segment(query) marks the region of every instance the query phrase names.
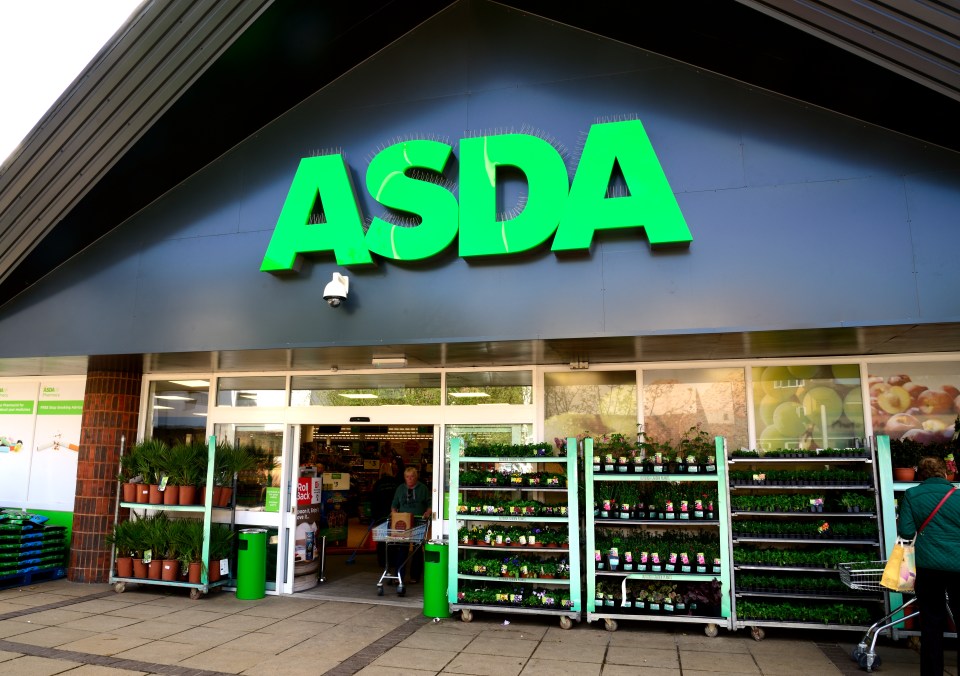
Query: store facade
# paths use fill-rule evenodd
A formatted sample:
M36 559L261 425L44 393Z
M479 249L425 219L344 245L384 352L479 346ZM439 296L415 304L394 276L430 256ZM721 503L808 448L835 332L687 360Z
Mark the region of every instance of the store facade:
M279 594L294 591L294 486L302 468L330 449L394 442L431 474L436 532L442 530L444 463L450 437L502 439L516 443L570 436L646 432L673 440L697 424L736 447L797 444L808 434L821 446L862 443L878 432L947 433L960 407L960 272L952 259L960 204L960 157L955 153L591 34L488 2L457 2L275 120L142 210L0 309L0 328L7 329L0 358L23 366L0 387L39 404L46 386L41 358L74 359L75 372L56 376L90 385L89 357L132 354L141 365L133 437L203 435L254 442L275 455L279 465L253 484L279 489L279 503L268 510L266 492L251 492L237 514L237 525L266 527L276 534L271 584ZM902 377L944 395L925 407L919 390L906 401L877 397ZM336 272L350 279L340 307L328 306L324 290ZM68 512L64 504L40 504L2 484L5 503ZM40 415L31 414L29 451L39 457Z

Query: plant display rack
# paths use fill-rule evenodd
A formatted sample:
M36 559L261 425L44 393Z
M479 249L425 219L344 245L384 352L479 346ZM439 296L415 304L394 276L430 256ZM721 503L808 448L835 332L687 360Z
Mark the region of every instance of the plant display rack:
M579 526L577 488L577 444L575 438L566 439L567 456L507 457L464 457L461 439L451 439L450 463L450 511L448 524L450 537L448 602L452 611L460 610L463 622L472 621L474 611L540 615L558 617L561 628L568 629L580 619L581 611ZM569 578L527 576L496 577L461 573L460 563L464 558L481 552L500 558L515 557L520 561L533 557L548 559L567 559ZM513 543L496 546L463 544L457 534L465 529L485 527L546 527L565 532L567 539L566 547L535 547ZM528 498L545 496L551 494L563 495L563 500L551 504L565 508L565 515L558 516L462 513L462 504L473 497L487 496L491 498L513 496ZM461 470L485 467L500 471L535 472L549 464L563 465L566 482L563 486L509 484L505 486L460 486ZM518 595L528 599L537 587L569 594L570 603L566 608L557 603L552 607L517 605L507 598L505 603L466 603L462 595L466 589L484 582L511 587Z
M864 609L876 605L876 617L882 616L884 596L881 592L864 592L841 587L837 561L820 565L790 565L791 552L804 551L827 558L829 549L849 550L852 561L858 557L875 560L883 558L883 532L880 526L879 475L872 451L852 448L847 452L832 451L827 454L777 452L776 457L730 457L731 534L734 551L734 615L736 628L749 627L755 640L764 639L764 627L866 631L873 620L844 623L843 617L867 619ZM794 603L799 607L810 608L830 604L823 612L824 621L803 621L774 617L762 618L745 616L744 603L758 609L769 606L772 614L781 603ZM744 563L738 553L741 547L757 548L771 553L770 560L763 563ZM743 496L767 496L772 506L770 510L737 508L750 500ZM822 469L824 478L835 472L841 479L834 481L802 481L804 473ZM747 578L773 579L777 586L762 588L747 583ZM867 482L846 482L847 470L862 474L865 468ZM860 502L859 512L839 506L842 494L848 502ZM738 478L746 469L754 478L745 483ZM797 582L791 590L789 580ZM775 477L789 477L784 481Z
M45 525L46 518L20 509L2 509L0 513L0 588L28 585L37 582L65 577L68 555L68 548L65 539L66 528L62 526Z
M897 534L897 520L896 502L908 488L915 486L920 482L908 482L894 481L893 478L889 436L881 435L876 437L876 456L880 480L879 489L882 512L882 529L885 545L880 559L886 559L896 540ZM914 623L915 628L907 629L902 622L892 627L892 638L896 640L920 635L919 624ZM895 592L887 592L888 600L888 612L900 607L906 600L903 594ZM901 620L904 616L901 611L892 616L891 621ZM955 638L959 635L955 632L945 632L944 637ZM954 485L960 487L960 482L955 481Z
M213 508L213 489L205 491L204 504L183 506L177 505L148 504L132 502L122 502L119 487L115 507L115 524L119 519L119 508L129 509L131 516L145 516L148 511L157 511L201 514L203 521L203 544L201 561L209 562L210 534L213 509L229 510L231 531L234 526L234 512L236 497L236 477L234 474L231 503L229 507ZM195 600L212 589L228 585L234 585L235 581L228 576L214 582L209 582L209 571L203 566L200 583L169 581L129 577L119 577L116 573L116 547L111 546L111 571L109 582L117 593L123 593L128 583L186 588L190 589L190 598ZM211 435L208 440L208 456L206 481L205 485L212 488L214 484L216 437Z
M728 493L725 462L725 439L715 436L716 464L713 472L693 472L596 473L593 461L593 438L585 439L586 568L586 618L588 622L603 620L608 631L615 631L620 620L666 623L689 623L704 624L705 635L715 637L720 627L734 629L731 607L731 553L729 529ZM642 573L623 570L598 569L594 553L597 549L597 529L607 527L656 533L715 531L719 539L720 571L714 572L714 561L706 561L699 571L696 560L691 562L690 572L683 572L683 566L675 564L673 572L668 572L667 562L663 562L660 571L654 571L652 564ZM676 518L639 519L623 518L616 521L600 519L595 516L593 507L598 486L607 482L629 482L649 486L681 486L692 484L717 487L717 499L712 518L682 518L678 508ZM627 608L627 580L673 583L705 583L717 580L721 586L719 616L696 615L694 611L636 613ZM598 607L596 596L598 581L620 586L619 605ZM624 552L618 552L621 558L618 568L623 565ZM637 561L637 553L633 552L633 560Z

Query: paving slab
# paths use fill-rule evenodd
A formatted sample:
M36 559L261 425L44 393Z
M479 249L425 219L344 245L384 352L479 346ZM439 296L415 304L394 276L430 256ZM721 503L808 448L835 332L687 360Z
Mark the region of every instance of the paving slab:
M316 676L336 667L340 662L319 657L308 659L292 660L286 657L275 656L257 664L240 673L249 676Z
M602 666L599 662L595 663L582 661L576 662L563 660L541 659L534 657L528 661L519 676L600 676Z
M461 652L491 656L506 656L527 658L531 656L538 645L537 641L517 639L506 637L495 637L481 634L473 639Z
M66 672L70 676L142 676L148 672L130 670L98 665L88 664Z
M0 662L8 661L9 660L14 659L21 656L21 653L19 653L8 651L4 651L0 650Z
M457 652L441 650L425 650L396 647L389 650L375 660L372 664L388 667L409 668L436 672L441 670L457 656Z
M759 675L761 672L756 663L753 655L741 653L711 653L700 651L680 651L680 664L684 671L693 670L701 670L706 671L719 668L744 675L753 674ZM825 663L832 666L830 662L822 658ZM798 662L793 661L795 670ZM823 673L821 672L809 672L813 673Z
M438 646L449 650L462 651L464 647L472 641L474 637L470 635L429 632L421 629L417 631L399 643L398 647L418 649L432 649Z
M79 665L74 662L43 657L26 655L15 659L0 663L0 674L7 676L52 676L75 668Z
M203 646L159 640L147 642L141 645L114 655L114 657L140 661L146 663L169 664L175 664L187 658L206 650Z
M386 667L379 665L370 665L357 672L357 676L434 676L438 672L431 670L422 670L406 668L390 667Z
M72 621L85 619L92 616L92 613L81 612L77 612L72 609L54 609L37 612L23 617L32 624L51 626L61 625Z
M166 640L204 646L210 648L218 646L241 637L245 634L245 632L204 626L188 628L186 630L181 626L181 632L165 636Z
M648 647L638 647L616 646L611 645L607 648L606 663L611 664L618 664L639 667L680 668L679 658L675 648L663 649ZM645 643L652 644L652 640Z
M264 654L221 647L216 647L194 655L179 662L178 666L231 673L238 673L247 670L264 661Z
M106 632L115 631L132 624L136 624L140 621L136 619L104 615L91 615L87 617L62 623L58 625L66 628Z
M282 634L263 634L255 632L251 632L235 640L222 644L223 647L262 653L266 655L276 655L309 639L301 634L286 635Z
M609 664L605 664L602 669L601 676L638 676L638 669L634 666ZM682 676L682 671L678 668L652 667L644 667L642 672L643 676ZM688 676L685 672L683 676Z
M95 635L97 633L86 630L81 630L69 629L61 627L44 627L39 628L35 631L19 634L12 638L15 642L36 646L45 647L57 647L75 641Z
M479 656L475 654L461 653L445 666L441 674L463 674L473 676L518 676L528 660L522 657L496 656Z
M147 639L131 636L125 636L107 633L101 633L60 645L57 649L108 656L131 649L149 641Z
M250 615L233 614L219 619L204 623L204 626L215 628L231 629L232 630L254 632L277 622L274 618L265 617Z
M12 640L14 636L36 630L41 627L31 623L24 619L12 619L10 620L4 620L0 621L0 639L8 639Z
M94 599L72 604L68 608L73 611L89 613L108 613L112 611L139 605L138 603L124 599L122 600L115 600L110 597L105 599Z
M161 617L177 611L176 608L145 603L132 604L106 612L105 614L110 616L130 618L140 620L146 620Z
M184 630L183 626L179 624L167 623L160 620L149 620L125 626L122 629L122 634L129 636L133 636L146 639L160 639L171 635L180 633Z
M532 657L544 660L566 661L578 663L592 663L601 664L604 660L608 645L589 645L576 642L541 642L533 653Z

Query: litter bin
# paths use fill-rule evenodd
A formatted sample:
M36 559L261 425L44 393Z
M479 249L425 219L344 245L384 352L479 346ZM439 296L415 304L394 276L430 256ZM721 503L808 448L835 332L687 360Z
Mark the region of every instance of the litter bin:
M449 548L445 540L431 540L425 544L424 548L423 605L423 615L432 618L447 618L451 616L448 599L448 566Z
M266 549L267 533L266 529L244 529L239 532L238 545L237 578L236 598L244 600L252 600L264 598L266 582Z

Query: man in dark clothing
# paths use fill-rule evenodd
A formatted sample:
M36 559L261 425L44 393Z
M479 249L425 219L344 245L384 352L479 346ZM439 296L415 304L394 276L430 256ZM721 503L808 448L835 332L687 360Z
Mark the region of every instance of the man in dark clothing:
M430 506L430 490L423 483L419 482L419 473L415 467L409 466L404 470L404 483L396 488L391 507L393 512L410 512L414 517L431 518L432 510ZM410 562L410 583L417 583L423 571L423 551L421 546L414 553ZM396 547L395 562L402 578L407 558L406 548Z
M371 500L371 525L374 526L384 519L389 518L391 511L391 506L396 490L400 483L394 475L393 463L384 463L380 469L380 474L372 489ZM386 542L376 542L376 551L378 564L382 569L387 565L385 556Z

